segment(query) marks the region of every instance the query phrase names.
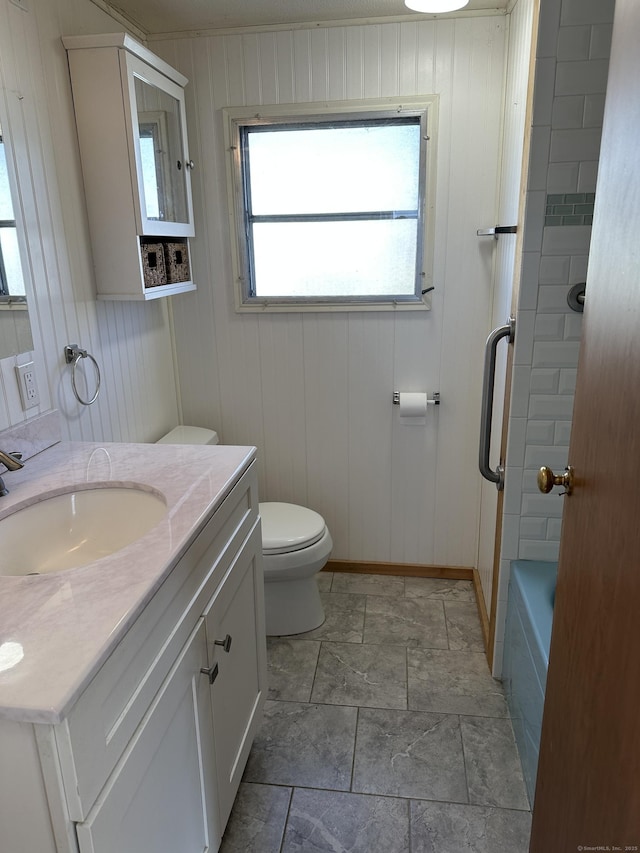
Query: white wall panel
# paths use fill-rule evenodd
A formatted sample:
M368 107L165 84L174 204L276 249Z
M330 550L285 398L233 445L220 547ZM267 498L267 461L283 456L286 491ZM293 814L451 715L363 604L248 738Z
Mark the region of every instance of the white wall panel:
M367 482L367 492L350 488L348 510L349 525L348 544L352 552L361 554L363 560L388 560L391 552L390 543L395 526L389 486L394 476L393 458L389 451L397 413L391 403L388 389L393 388L394 374L395 330L384 314L372 313L348 315L349 346L347 371L348 393L348 462L351 482ZM423 436L424 428L417 428Z
M437 20L154 41L153 49L189 76L190 139L199 159L194 194L198 232L193 244L193 264L200 277L198 292L173 301L182 406L185 421L218 428L226 443L256 443L259 449L261 498L304 502L325 514L335 542L334 557L345 559L463 565L476 564L479 479L476 468L482 347L490 326L491 268L480 253L475 231L496 216L506 18L489 16L484 18ZM237 315L233 302L221 108L231 105L358 99L436 93L440 95L439 133L432 141L438 151L434 310L428 313ZM440 390L444 401L437 413L430 409L427 426L402 426L392 402L393 390Z
M307 504L322 513L331 530L335 545L335 557L348 552L349 508L349 496L352 485L348 438L349 384L348 366L349 356L349 315L307 314L303 318L305 387L304 399L297 402L304 405L307 446ZM278 499L268 484L263 491L268 499ZM279 437L286 444L289 437L285 434Z
M112 32L122 27L88 0L29 0L27 12L4 0L0 0L0 57L3 115L15 152L20 190L19 208L27 234L26 246L29 302L34 341L34 355L42 405L29 412L30 416L55 406L61 410L65 438L89 440L151 440L177 423L178 415L167 307L161 300L147 305L95 302L92 266L66 56L60 38L62 34ZM63 348L66 343L78 343L94 355L102 370L102 390L97 403L90 407L80 406L72 395L69 368L64 364ZM26 418L17 400L13 374L3 364L0 399L0 426L19 423ZM86 365L89 383L95 381L90 365Z

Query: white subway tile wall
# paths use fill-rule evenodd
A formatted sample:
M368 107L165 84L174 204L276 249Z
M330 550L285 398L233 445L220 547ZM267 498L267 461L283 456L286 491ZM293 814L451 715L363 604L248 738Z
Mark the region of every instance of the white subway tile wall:
M613 19L615 0L564 0L561 4L560 27L573 26L584 24L611 23Z
M514 384L511 401L504 508L503 537L510 553L502 552L493 675L499 676L510 563L514 550L518 559L557 560L564 498L557 492L544 496L537 490L536 475L540 464L562 471L569 460L568 453L582 317L569 308L566 299L570 286L586 280L591 225L575 225L563 215L558 216L558 225L544 225L550 197L595 193L601 130L614 6L614 0L546 0L541 9L536 61L532 135L523 245L524 249L514 359ZM546 183L541 179L546 157ZM526 430L522 431L522 419L526 417ZM588 213L577 209L570 213Z

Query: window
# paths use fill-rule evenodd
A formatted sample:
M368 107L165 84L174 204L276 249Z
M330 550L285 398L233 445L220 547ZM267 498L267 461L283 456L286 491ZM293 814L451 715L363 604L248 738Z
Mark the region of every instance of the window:
M236 246L237 305L241 309L275 310L426 307L424 296L430 281L430 247L424 233L430 233L431 193L427 124L429 105L423 102L406 107L362 103L360 111L353 104L329 105L326 112L314 112L313 104L299 107L260 108L262 114L249 117L246 110L227 110L232 185Z
M19 252L16 224L13 209L10 189L5 147L0 128L0 298L4 297L5 301L10 296L12 301L25 301L25 290Z

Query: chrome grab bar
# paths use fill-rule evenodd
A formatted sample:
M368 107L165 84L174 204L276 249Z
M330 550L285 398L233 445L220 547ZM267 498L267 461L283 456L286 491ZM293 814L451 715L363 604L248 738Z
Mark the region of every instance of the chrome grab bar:
M508 337L508 343L513 343L515 336L515 317L510 317L508 323L493 330L488 337L486 342L483 381L479 454L479 469L482 476L489 481L495 483L498 491L502 491L504 487L504 467L500 464L495 471L491 469L489 460L490 454L495 377L496 353L497 345L502 338Z

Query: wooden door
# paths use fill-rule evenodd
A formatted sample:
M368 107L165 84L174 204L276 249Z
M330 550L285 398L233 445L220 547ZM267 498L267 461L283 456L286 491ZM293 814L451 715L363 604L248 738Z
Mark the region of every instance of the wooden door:
M530 851L534 853L561 853L583 849L640 850L640 492L640 93L640 4L635 0L617 0L587 288L586 306L569 459L575 470L574 493L566 500Z

